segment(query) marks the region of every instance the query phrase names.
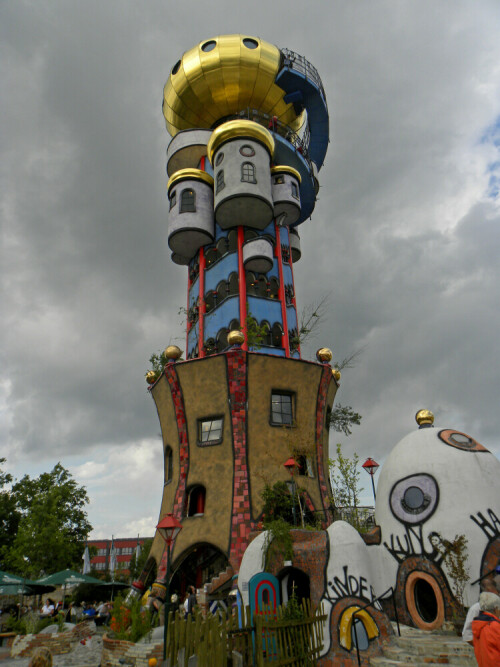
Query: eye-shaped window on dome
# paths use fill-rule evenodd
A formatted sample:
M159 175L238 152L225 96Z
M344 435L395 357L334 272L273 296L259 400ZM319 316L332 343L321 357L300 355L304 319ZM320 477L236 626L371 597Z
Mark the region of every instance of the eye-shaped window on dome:
M244 38L243 41L243 43L247 48L252 49L256 49L258 46L258 42L254 39L248 38Z
M397 482L393 487L390 496L390 506L393 514L400 522L411 524L418 524L428 519L433 513L438 505L439 497L439 489L436 481L432 476L422 473L420 474L412 475Z
M464 451L478 452L483 451L487 452L487 449L471 437L464 433L449 429L439 431L438 435L441 440L446 444Z
M201 46L202 51L207 52L209 52L214 49L216 45L216 41L214 40L210 40L206 42Z

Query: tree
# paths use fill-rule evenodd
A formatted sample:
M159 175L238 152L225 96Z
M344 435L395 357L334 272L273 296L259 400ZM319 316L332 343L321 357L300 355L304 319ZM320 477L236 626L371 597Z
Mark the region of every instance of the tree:
M87 519L85 507L89 500L85 487L79 486L66 469L59 462L51 472L41 474L38 478L32 479L26 475L12 486L11 493L20 516L17 533L11 545L3 550L3 561L7 569L32 578L38 578L41 572L48 574L67 568L78 570L81 566L81 560L88 534L92 528Z
M18 528L20 517L20 513L17 508L16 502L11 490L3 488L10 486L13 480L12 475L3 471L0 467L0 563L3 561L4 555L11 547L14 541ZM5 458L0 458L0 465L4 464L6 460Z
M359 457L355 452L352 459L350 459L342 454L341 443L336 446L337 459L329 459L330 481L333 494L333 501L335 508L344 508L343 518L359 529L361 521L358 512L359 497L363 489L360 485Z

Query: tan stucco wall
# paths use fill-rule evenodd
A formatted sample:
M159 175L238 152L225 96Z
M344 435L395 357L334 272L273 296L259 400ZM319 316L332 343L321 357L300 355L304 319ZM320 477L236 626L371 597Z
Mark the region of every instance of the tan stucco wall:
M201 484L206 488L205 511L203 517L183 517L183 528L176 541L173 559L195 544L206 541L228 554L232 503L233 479L233 457L231 427L227 389L226 363L224 356L214 356L204 359L175 364L182 391L188 431L189 451L189 468L186 483L186 489L195 484ZM161 514L172 511L178 481L179 459L179 441L172 400L166 378L162 378L153 389L153 395L157 404L165 445L169 444L174 450L174 476L172 484L165 486ZM198 446L198 418L224 416L222 444L202 447ZM175 432L176 449L173 444ZM166 387L166 394L161 388Z
M266 483L290 480L290 475L282 465L291 455L291 447L300 446L312 447L310 452L314 453L318 387L321 379L322 367L308 362L256 354L249 355L248 386L248 457L251 480L252 515L256 517L261 513L263 505L260 495ZM295 393L295 427L290 428L270 425L271 401L271 394L273 390ZM297 484L308 492L317 510L322 507L315 464L315 477L300 476L296 478Z

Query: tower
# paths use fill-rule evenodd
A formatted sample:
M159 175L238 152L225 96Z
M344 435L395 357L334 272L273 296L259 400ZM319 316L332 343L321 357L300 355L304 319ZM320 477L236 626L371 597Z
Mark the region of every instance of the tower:
M299 230L308 227L319 187L318 176L328 145L328 110L320 76L304 57L250 36L226 35L207 40L185 53L172 69L164 89L163 111L171 140L167 150L168 242L174 263L187 267L187 320L185 361L176 347L167 348L168 363L160 377L148 377L162 428L165 479L160 517L171 511L183 526L173 549L174 570L180 587L190 582L200 587L224 569L229 575L237 572L251 532L257 528L262 516L261 492L266 484L290 478L283 464L294 451L299 460L300 487L304 489L308 512L317 512L325 526L331 522L328 471L328 419L338 385L339 374L330 368L331 352L320 349L315 362L302 360L292 267L301 257ZM161 583L165 578L164 544L157 534L150 556L158 563L157 594L161 597Z

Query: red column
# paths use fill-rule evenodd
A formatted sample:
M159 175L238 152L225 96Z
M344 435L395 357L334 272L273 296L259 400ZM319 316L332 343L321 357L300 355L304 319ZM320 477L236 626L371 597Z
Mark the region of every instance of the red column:
M204 316L206 311L204 298L205 286L204 288L205 280L205 265L204 248L202 247L199 251L199 298L198 296L199 304L199 341L198 339L199 357L201 358L205 356L204 347Z
M240 326L245 336L245 340L241 347L247 352L248 348L246 337L246 324L247 312L246 301L247 297L246 292L246 279L243 261L244 227L240 226L238 228L238 262L239 284L239 304Z
M283 345L285 349L285 356L290 358L290 353L288 329L286 307L286 303L284 287L283 266L281 243L280 228L277 223L275 223L276 237L276 242L275 251L278 262L280 287L279 288L279 297L281 305L283 328Z
M295 289L294 282L293 263L291 246L290 241L290 235L289 228L287 228L288 235L289 255L289 263L291 271L292 279L293 294L294 294L292 302L295 308L297 319L297 332L299 332L299 323L296 302ZM298 353L299 351L299 358L301 358L300 342L299 342L297 348ZM299 336L299 341L301 340Z

